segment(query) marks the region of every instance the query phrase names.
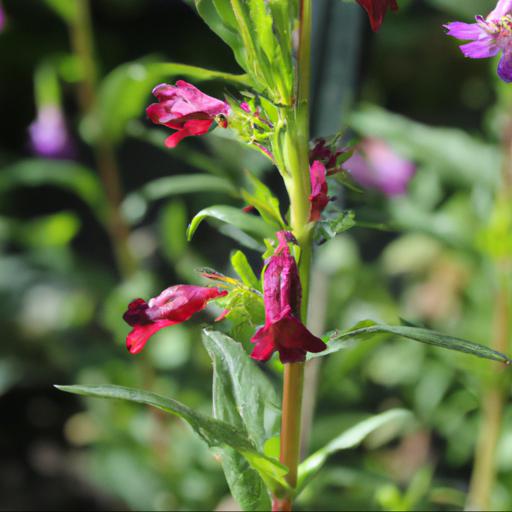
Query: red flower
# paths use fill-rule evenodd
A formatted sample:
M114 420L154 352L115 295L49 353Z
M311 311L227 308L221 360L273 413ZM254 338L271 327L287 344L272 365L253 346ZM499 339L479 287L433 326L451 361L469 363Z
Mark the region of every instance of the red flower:
M178 131L165 140L167 147L174 148L184 137L202 135L208 132L215 120L223 129L227 127L227 117L230 111L229 105L225 102L209 96L187 82L181 80L176 82L175 86L164 84L157 85L152 92L159 102L150 105L146 110L148 117L156 124L161 124Z
M140 298L133 301L128 305L128 310L124 313L123 318L133 329L128 335L126 341L127 347L131 354L135 354L141 351L150 337L161 329L170 326L186 321L195 313L204 309L210 300L225 296L228 292L213 288L189 285L177 285L166 289L154 298L150 299L148 303Z
M326 169L324 165L321 161L317 160L311 165L310 170L311 187L312 191L309 197L311 204L310 217L310 221L315 222L319 220L322 212L329 202L328 191L328 186L326 180Z
M306 356L306 352L320 352L326 348L322 340L313 335L299 320L301 300L301 286L296 263L289 250L287 242L291 237L290 233L282 231L277 233L279 245L274 254L270 259L264 274L264 296L266 320L265 325L258 330L250 341L256 345L251 355L255 360L267 361L275 351L279 352L281 362L286 363L304 361Z
M356 0L366 11L369 17L371 26L373 31L377 31L382 24L383 20L388 8L392 10L398 10L398 6L396 0Z

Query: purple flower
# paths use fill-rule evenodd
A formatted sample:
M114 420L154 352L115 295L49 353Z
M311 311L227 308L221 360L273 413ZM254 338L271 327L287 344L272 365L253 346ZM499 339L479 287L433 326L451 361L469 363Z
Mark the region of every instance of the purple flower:
M301 302L301 285L297 265L289 250L288 243L293 237L290 232L281 231L277 233L279 244L274 254L269 260L264 273L264 285L265 325L256 332L250 341L256 345L251 355L254 360L267 361L275 351L279 352L281 363L287 363L304 361L308 352L321 352L327 348L324 342L309 331L299 319Z
M5 12L1 3L0 4L0 32L2 32L5 27L6 23L6 19Z
M231 113L228 103L207 95L192 85L180 79L174 86L165 83L157 85L152 92L159 102L151 104L146 110L148 117L156 124L161 124L177 131L167 138L165 143L168 148L175 148L184 137L203 135L208 133L214 122L223 128L228 126L227 116Z
M498 75L504 82L512 82L512 0L499 0L494 10L485 18L476 15L476 23L452 22L443 26L448 30L447 34L461 40L467 40L472 42L461 45L460 49L465 56L476 59L493 57L503 52L498 67Z
M33 152L38 155L47 158L67 158L73 156L73 147L71 139L67 129L64 117L60 108L54 105L49 105L41 108L38 113L36 119L28 128L30 139L30 145Z
M405 194L408 183L414 174L415 170L415 165L411 162L401 157L383 140L372 138L367 138L358 147L356 152L342 165L348 171L349 171L355 180L364 187L378 189L389 197Z

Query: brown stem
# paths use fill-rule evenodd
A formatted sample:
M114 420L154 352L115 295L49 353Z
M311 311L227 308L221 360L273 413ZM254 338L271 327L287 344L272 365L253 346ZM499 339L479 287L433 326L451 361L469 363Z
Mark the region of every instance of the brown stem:
M136 262L129 247L129 229L121 213L121 205L123 194L119 168L113 143L106 138L98 138L93 144L97 167L105 190L107 202L107 227L120 273L126 278L136 271ZM97 70L94 58L94 49L91 20L89 5L89 0L75 0L77 7L77 16L70 26L70 34L74 53L80 61L82 76L78 91L78 96L81 109L84 115L96 117L95 124L99 124L97 93Z

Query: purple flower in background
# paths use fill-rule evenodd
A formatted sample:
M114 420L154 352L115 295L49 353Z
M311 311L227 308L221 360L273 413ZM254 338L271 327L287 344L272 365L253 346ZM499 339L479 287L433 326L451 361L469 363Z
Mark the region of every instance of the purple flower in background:
M0 1L0 32L2 32L5 27L6 23L6 19L5 12L1 3Z
M36 119L28 128L30 139L30 145L33 152L41 157L50 158L70 158L73 154L73 146L62 111L56 105L48 105L41 108L38 113Z
M443 26L448 30L447 34L461 40L472 41L460 46L462 53L467 57L476 59L493 57L503 52L498 67L498 75L504 82L512 82L512 0L499 0L494 10L485 18L476 15L476 23L452 22Z
M367 138L356 149L355 153L342 165L349 172L357 182L364 187L377 189L389 197L405 194L406 192L408 183L415 172L415 165L411 162L399 156L385 141L374 138Z

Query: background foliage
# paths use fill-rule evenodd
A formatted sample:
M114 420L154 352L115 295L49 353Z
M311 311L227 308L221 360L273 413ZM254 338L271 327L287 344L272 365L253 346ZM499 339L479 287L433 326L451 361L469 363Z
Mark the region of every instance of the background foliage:
M223 235L205 222L191 244L186 242L185 230L194 213L218 201L240 210L239 187L248 187L240 162L270 185L279 186L278 178L269 174L264 159L217 132L168 152L161 145L165 135L151 126L142 113L154 84L184 70L159 66L160 62L177 62L235 73L239 70L229 51L184 2L168 0L92 0L97 53L103 126L116 145L124 188L123 211L131 227L130 245L137 259L137 271L127 278L118 272L105 226L105 196L88 143L95 138L94 124L81 117L74 92L80 69L70 56L69 36L64 23L48 5L36 0L3 0L9 23L0 36L2 124L0 150L0 280L2 347L0 362L0 410L3 418L0 442L0 502L3 508L140 509L212 509L228 498L220 465L185 424L156 412L116 401L83 400L54 391L53 383L108 384L141 387L172 396L200 412L210 412L211 361L200 340L201 320L161 332L140 356L129 356L123 346L127 329L120 317L129 299L148 296L176 282L202 282L194 269L210 265L230 275L234 270L226 264L232 250L255 243L231 227L222 227ZM372 35L356 6L324 0L316 18L314 131L325 136L348 122L356 134L382 137L419 166L407 196L389 201L375 192L367 197L341 190L338 200L365 218L394 223L396 231L353 230L319 246L314 274L312 307L319 329L342 329L366 318L395 325L401 318L486 344L492 334L493 258L511 246L492 200L500 168L500 130L506 97L494 78L495 63L464 60L453 42L443 35L442 23L490 11L492 1L440 0L400 2L400 14L389 15L380 33ZM467 489L479 418L479 397L495 366L491 363L381 335L330 357L319 367L318 394L311 448L318 448L357 421L394 406L410 410L414 418L397 440L396 432L382 429L366 438L361 447L333 455L322 477L315 479L297 504L304 509L460 509ZM27 140L27 127L35 116L33 77L39 63L50 60L57 64L65 109L75 146L74 161L51 161L32 157ZM507 410L498 452L499 483L493 496L495 508L512 507L512 410ZM203 86L213 96L232 91L214 80ZM249 260L257 266L259 257L248 249ZM336 122L325 114L340 111Z

